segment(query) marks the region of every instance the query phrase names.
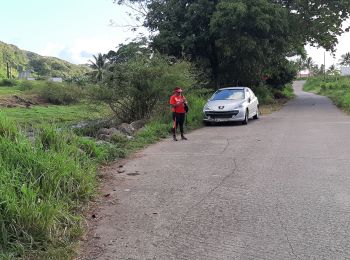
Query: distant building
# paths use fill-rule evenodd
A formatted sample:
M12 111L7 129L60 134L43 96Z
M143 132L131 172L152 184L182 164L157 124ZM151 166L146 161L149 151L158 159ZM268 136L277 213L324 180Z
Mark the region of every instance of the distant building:
M297 77L300 78L308 77L312 76L312 72L308 69L304 69L306 70L302 70L298 72Z
M55 82L59 82L59 83L63 82L63 79L59 77L53 77L48 79L50 80L48 81Z
M342 76L346 76L350 75L350 67L341 67L341 74Z
M26 79L30 78L31 70L29 70L25 71L19 72L18 79Z

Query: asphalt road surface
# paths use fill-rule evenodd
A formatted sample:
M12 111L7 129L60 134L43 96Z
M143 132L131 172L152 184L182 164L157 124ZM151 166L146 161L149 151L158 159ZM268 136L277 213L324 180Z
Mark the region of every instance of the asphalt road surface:
M189 141L174 142L168 139L144 150L122 168L125 172L117 174L118 164L109 169L113 177L106 183L105 192L110 192L112 204L107 202L100 208L91 239L84 250L86 259L255 259L350 259L350 117L335 107L328 98L301 92L302 82L296 82L294 86L297 98L291 101L280 111L256 120L250 120L248 126L236 125L206 127L188 134Z

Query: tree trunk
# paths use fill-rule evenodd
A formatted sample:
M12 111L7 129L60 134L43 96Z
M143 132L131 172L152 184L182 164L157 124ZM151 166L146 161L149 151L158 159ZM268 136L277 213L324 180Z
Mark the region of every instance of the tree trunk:
M7 77L9 80L10 76L9 64L7 61L6 65L7 69Z

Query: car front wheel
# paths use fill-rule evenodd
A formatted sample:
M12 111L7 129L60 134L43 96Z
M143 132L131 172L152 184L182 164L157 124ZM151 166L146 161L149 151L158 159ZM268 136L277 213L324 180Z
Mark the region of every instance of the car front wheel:
M242 122L243 125L247 125L248 124L249 116L249 112L250 111L246 110L245 117L243 121Z
M259 119L259 106L258 105L256 112L256 116L255 114L253 118L255 119Z

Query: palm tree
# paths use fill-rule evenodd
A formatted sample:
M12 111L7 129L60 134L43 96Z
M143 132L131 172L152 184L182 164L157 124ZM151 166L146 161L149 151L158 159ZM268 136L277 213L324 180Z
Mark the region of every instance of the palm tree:
M304 65L304 67L307 69L311 70L313 68L314 64L314 63L311 57L309 57L305 60Z
M95 77L97 81L102 81L104 72L105 68L106 70L107 63L107 59L105 54L98 53L98 55L97 56L93 55L94 61L90 60L89 59L90 64L91 62L90 67L94 69L94 77Z
M336 76L340 74L339 70L338 70L334 64L330 66L327 72L328 75L331 75Z
M346 66L350 66L350 52L348 52L342 55L340 60L339 65Z

